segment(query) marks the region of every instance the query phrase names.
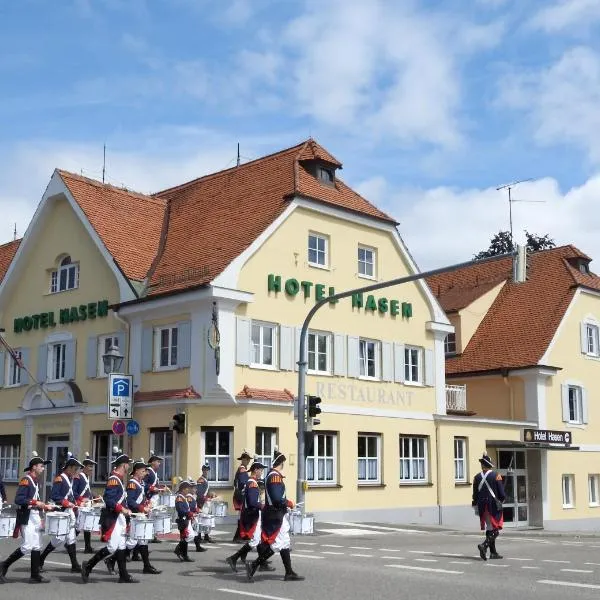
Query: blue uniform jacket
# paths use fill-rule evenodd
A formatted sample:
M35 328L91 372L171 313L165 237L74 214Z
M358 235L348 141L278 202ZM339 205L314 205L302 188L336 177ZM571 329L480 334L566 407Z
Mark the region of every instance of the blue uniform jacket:
M146 504L146 498L143 484L132 478L129 481L126 488L127 494L127 508L135 512L142 512ZM141 493L141 502L137 502L140 498Z
M287 508L293 506L293 503L286 498L286 493L283 475L274 469L271 469L265 480L265 505L262 514L262 540L270 545L274 542L281 527Z
M234 477L234 485L233 502L235 510L240 510L242 506L243 500L243 491L249 477L249 474L246 468L242 464L237 470Z
M80 473L73 479L73 494L76 502L81 500L88 499L92 499L93 496L89 485L89 481L84 473Z
M244 503L240 515L240 536L244 539L251 539L259 519L260 511L262 507L260 499L260 490L257 481L250 477L245 487L244 496Z
M182 494L177 494L176 499L175 506L177 514L177 518L176 521L178 525L179 530L182 531L186 529L190 519L194 516L193 512L191 511L189 503L186 497Z
M106 484L103 496L104 502L108 510L115 513L121 512L124 507L122 503L123 493L123 487L122 482L119 476L115 474L111 474Z
M197 500L198 506L202 507L206 501L209 488L209 483L207 479L202 476L197 480L196 489Z
M17 525L24 525L28 524L31 507L35 506L39 499L39 492L36 488L39 483L34 475L30 473L30 475L22 477L17 488L15 499L15 504L19 507L17 511ZM30 480L30 476L33 481L36 485Z
M50 494L50 498L56 505L61 507L63 510L74 506L74 496L72 488L72 482L66 474L59 474L54 478Z
M198 511L197 504L197 500L195 495L191 494L186 494L186 498L191 513L195 513Z
M496 498L493 497L485 483L480 487L480 483L484 474L483 472L478 473L474 478L473 483L472 506L477 506L479 515L483 515L486 509L492 517L498 518L502 511L497 505L496 499L502 502L506 499L501 475L490 469L487 473L486 479Z
M146 474L143 481L147 498L151 497L157 493L156 487L159 483L159 479L157 474L152 468L148 467Z

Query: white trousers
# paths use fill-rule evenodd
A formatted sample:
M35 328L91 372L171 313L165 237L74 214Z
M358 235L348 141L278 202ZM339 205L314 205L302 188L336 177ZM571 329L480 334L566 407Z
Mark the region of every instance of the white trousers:
M180 539L186 542L191 543L199 533L197 528L194 528L192 522L190 521L186 528L182 533L180 530Z
M126 549L126 519L123 514L119 514L110 537L107 544L107 548L111 554L117 551Z
M257 547L261 541L261 513L259 512L258 520L252 539L248 542L249 546L253 549Z
M283 519L282 525L275 540L271 546L271 550L274 552L279 552L285 549L289 549L291 544L290 537L290 526L289 513L286 513Z
M22 540L21 550L25 555L30 553L32 551L40 551L42 542L42 534L41 519L38 510L32 509L30 512L28 523L20 527L20 532Z
M73 544L76 542L76 532L75 528L76 524L76 520L73 509L69 509L63 512L69 515L69 528L66 534L58 536L52 536L51 541L52 546L57 547L61 545L61 544L65 544L65 546Z
M138 540L127 537L126 542L126 549L130 550L136 547L137 546L147 546L149 541L145 540Z

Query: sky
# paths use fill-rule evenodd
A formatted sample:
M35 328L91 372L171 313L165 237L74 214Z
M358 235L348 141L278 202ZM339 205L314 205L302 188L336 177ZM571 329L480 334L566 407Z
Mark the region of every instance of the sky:
M203 0L0 0L0 244L23 235L55 167L101 179L106 144L106 182L148 194L235 165L238 142L242 163L314 137L344 164L338 176L399 222L399 230L421 270L471 259L497 231L509 229L508 191L496 188L514 181L529 180L512 188L514 236L517 242L524 240L524 230L551 237L558 244L573 243L600 263L600 59L600 0Z

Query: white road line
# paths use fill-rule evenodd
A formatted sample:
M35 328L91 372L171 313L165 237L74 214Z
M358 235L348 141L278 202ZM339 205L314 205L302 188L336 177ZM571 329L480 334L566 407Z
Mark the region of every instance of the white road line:
M65 563L53 561L46 560L45 559L44 564L50 564L64 566L71 566L70 563Z
M465 561L449 561L449 564L456 564L465 565L470 564L469 562Z
M317 550L310 548L299 548L301 549L294 550L294 552L298 552L311 553L317 552Z
M457 553L440 553L439 552L440 556L449 557L464 557L464 555Z
M218 543L222 546L235 547L239 547L239 544L230 543L226 542L220 542Z
M433 552L431 551L412 550L411 550L407 551L410 553L427 555L429 554L433 554Z
M583 545L583 542L579 542L565 541L566 542L561 542L562 545Z
M338 548L342 548L345 546L333 544L321 544L321 547Z
M264 598L270 600L292 600L284 597L271 596L260 593L254 593L238 590L229 589L223 588L218 588L217 591L247 596L259 598Z
M416 561L414 562L438 562L438 560L436 559L432 559L418 558L414 560Z
M429 533L429 532L418 530L403 528L397 528L384 526L368 525L362 523L348 522L334 522L328 521L322 524L326 526L329 524L333 525L355 527L363 529L368 529L388 531L405 532L423 534Z
M507 568L510 566L506 564L501 564L489 563L488 561L487 565L488 567L501 568Z
M304 554L294 553L294 558L298 558L315 559L323 559L326 557Z
M399 552L402 550L398 549L393 549L383 548L379 550L382 552Z
M318 544L315 542L303 542L297 541L299 542L295 542L295 544L300 545L306 545L313 546Z
M405 560L405 558L400 556L382 556L381 559L394 560Z
M532 561L535 559L529 558L524 558L512 557L508 557L508 560L521 561Z
M586 562L584 563L585 565L600 566L600 563L590 562Z
M559 570L561 570L561 572L582 573L593 573L593 570L588 570L574 569L570 569L564 568Z
M593 589L600 589L600 585L580 583L571 582L555 580L538 580L537 583L543 584L560 586L573 587Z
M350 554L350 556L355 557L360 557L371 558L374 556L370 554L366 554L354 553L352 554Z
M544 558L542 562L554 563L569 564L570 564L571 561L558 560L545 559Z
M345 554L343 552L327 551L323 551L322 554L331 555L341 555Z
M370 547L363 547L351 546L348 548L352 549L361 550L372 550L372 548Z
M540 569L540 567L534 566L527 566L525 565L520 568L524 569L528 569L532 570L536 569Z
M387 567L402 569L419 571L428 572L440 573L451 574L464 574L464 572L460 571L441 569L434 568L413 566L407 565L398 565L395 564L391 565L384 565Z

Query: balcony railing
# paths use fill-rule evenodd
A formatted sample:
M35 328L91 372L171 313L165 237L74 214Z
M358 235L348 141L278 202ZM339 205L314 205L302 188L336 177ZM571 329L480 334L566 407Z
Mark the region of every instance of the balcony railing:
M445 385L446 395L446 407L447 411L460 411L464 412L467 411L466 390L466 385Z

